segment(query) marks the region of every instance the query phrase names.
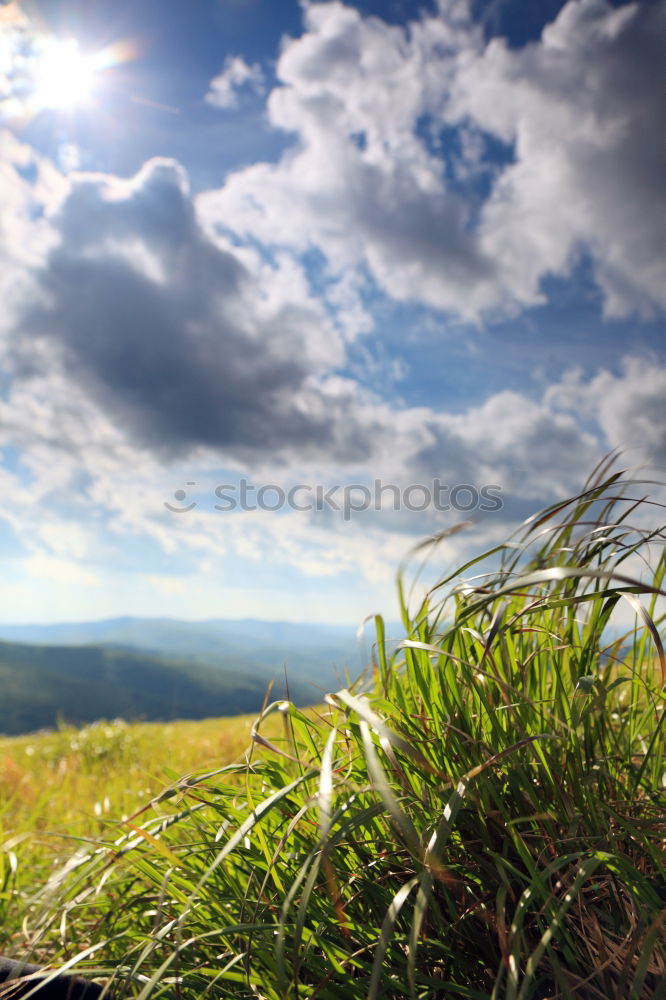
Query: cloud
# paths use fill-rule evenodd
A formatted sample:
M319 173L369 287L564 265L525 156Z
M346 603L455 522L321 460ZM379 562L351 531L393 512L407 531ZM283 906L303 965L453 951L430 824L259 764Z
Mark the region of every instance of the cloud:
M44 248L30 272L35 293L22 303L6 350L6 368L14 380L0 404L4 440L24 449L34 498L65 488L83 468L97 488L96 502L109 509L118 470L205 454L209 461L231 461L254 469L303 468L305 476L367 473L407 481L440 474L457 482L493 482L537 500L575 489L602 451L629 440L660 460L665 450L660 412L664 369L658 361L628 360L620 372L601 371L594 377L573 374L548 390L541 401L526 393L501 392L459 414L384 402L337 373L346 364L346 338L363 329L356 285L345 277L325 302L314 297L302 267L287 253L264 254L235 245L203 226L182 167L170 160L153 160L129 181L103 175L73 175L54 186L59 192L42 219ZM16 219L31 215L31 203L23 200Z
M477 250L467 231L470 213L464 198L446 190L440 158L430 153L417 133L420 118L427 109L430 70L424 61L429 43L421 32L411 40L403 28L391 26L336 2L305 6L305 34L285 44L276 69L280 85L269 94L268 111L271 124L294 134L296 141L278 164L256 164L231 176L223 189L200 197L201 212L211 221L232 227L238 234L303 251L313 246L324 253L334 273L366 264L381 287L398 300L416 299L438 308L461 303L490 272L491 264Z
M239 91L250 90L257 94L262 94L265 89L265 80L263 72L258 63L250 65L240 56L227 56L222 71L211 81L209 90L205 98L206 102L215 107L227 110L237 108L239 104Z
M627 359L621 369L571 374L546 391L500 392L461 412L389 402L364 390L348 375L349 344L373 326L363 297L368 273L390 298L413 300L470 317L538 302L544 274L565 274L583 248L593 262L608 314L663 305L661 237L664 201L647 137L661 155L664 140L656 122L660 74L652 39L662 37L664 4L613 9L601 0L569 2L538 42L519 50L484 40L458 4L401 29L337 3L306 5L304 35L284 44L268 109L272 123L294 134L294 145L277 164L260 163L235 173L220 191L193 198L184 168L173 160L152 159L130 180L101 174L63 174L8 134L1 138L0 190L7 206L0 238L5 292L5 380L0 398L0 441L21 448L23 475L6 473L2 482L14 499L7 518L32 555L90 557L95 523L116 536L148 538L165 553L227 553L262 560L274 553L306 573L349 573L357 562L372 579L380 578L382 536L394 556L408 534L424 532L424 518L372 512L354 529L333 518L273 517L224 525L200 513L178 526L164 521L165 469L191 462L200 470L223 464L255 470L278 482L377 476L404 486L439 476L449 483L500 484L508 501L501 518L576 489L604 450L627 442L642 446L653 461L666 462L662 412L666 375L659 359ZM325 271L314 279L297 255L313 247L325 256ZM491 139L512 150L508 160L493 161ZM232 90L245 72L232 61L225 69ZM60 533L77 519L82 531Z
M666 366L656 358L626 356L618 374L603 369L587 380L581 372L574 370L559 384L551 387L546 394L549 406L576 414L579 421L593 419L602 431L609 448L634 449L646 460L659 466L666 472L666 422L664 416L666 393Z
M47 219L48 214L55 210L63 195L66 186L64 180L50 161L34 152L29 146L20 142L9 132L0 130L0 201L3 207L0 222L0 293L4 307L0 319L0 339L10 331L16 306L28 297L39 295L34 280L34 269L43 265L49 252L56 244L57 238Z
M543 302L543 280L550 275L568 276L581 258L590 258L607 317L666 308L666 199L662 177L666 148L663 121L666 72L662 55L666 34L666 3L613 7L604 0L570 0L538 41L517 49L496 38L486 43L464 4L442 2L438 16L423 15L405 27L390 25L337 2L304 5L305 33L285 43L277 67L278 86L269 95L267 109L271 123L295 138L278 163L257 163L230 176L222 188L200 196L201 211L213 223L247 237L302 252L314 247L323 253L333 274L365 267L382 290L396 300L417 302L471 319L520 310Z
M489 396L480 406L472 407L459 414L433 413L426 422L432 438L424 448L414 454L411 467L422 475L438 468L448 481L493 482L502 485L505 497L514 498L501 516L511 518L516 508L515 500L531 505L574 494L603 455L617 449L624 452L623 461L631 467L647 463L666 471L666 427L663 417L666 392L666 365L656 357L625 355L616 372L603 367L591 375L572 367L559 382L550 384L538 399L513 391L502 391Z
M471 467L506 476L517 466L534 469L532 490L544 489L546 442L562 457L579 442L582 459L569 465L575 474L592 452L591 437L576 438L575 418L514 394L501 394L460 418L431 411L391 407L340 374L348 361L347 344L372 326L363 301L363 274L369 272L390 297L419 301L466 315L538 301L541 276L570 267L576 246L588 246L601 276L602 256L616 253L602 230L613 208L599 201L606 182L617 189L617 216L607 224L615 231L625 227L634 256L621 267L625 291L631 285L642 308L661 293L656 229L663 200L653 177L646 205L641 187L632 186L631 163L645 166L647 141L620 150L622 134L642 138L656 111L637 61L649 66L664 7L611 9L601 0L570 2L538 43L511 51L499 39L486 44L461 5L442 4L440 16L424 16L406 28L388 25L337 2L305 5L305 34L284 43L269 107L272 123L295 133L295 146L276 164L261 163L234 174L223 189L192 199L185 170L173 160L152 160L129 180L94 173L64 176L12 138L3 140L10 155L0 177L10 208L0 245L14 269L6 323L14 322L6 361L17 382L12 398L31 397L35 420L16 433L27 442L41 424L61 455L83 446L71 427L78 408L121 452L124 446L170 460L200 450L256 465L302 457L303 462L409 465L408 455L445 462L466 476L472 451L480 455L489 426L496 438L493 463L477 457ZM329 266L316 290L297 254L313 246L322 251ZM512 163L488 164L488 136L514 147ZM644 215L645 247L652 246L652 264L632 278ZM437 126L461 128L451 149L433 146ZM550 175L540 157L542 120L551 128ZM482 173L490 183L485 199L469 194ZM596 170L585 176L581 150L594 151ZM615 438L611 423L595 416L597 432ZM617 148L629 166L601 162ZM625 89L611 83L614 70L629 80ZM44 413L58 411L56 435ZM242 72L232 59L229 80ZM530 418L515 420L512 407Z
M135 445L168 456L205 446L229 454L258 456L297 449L348 461L370 454L373 428L355 416L362 403L356 385L332 376L344 359L343 335L329 309L311 295L301 267L291 258L280 254L268 261L255 251L237 250L228 242L210 239L198 222L183 169L173 161L153 160L129 181L98 175L71 176L69 192L50 222L57 240L38 273L40 297L23 308L8 359L16 376L36 379L56 370L98 405Z
M666 198L663 182L666 142L663 127L666 66L662 57L666 38L666 3L632 4L616 9L604 0L570 0L538 42L516 50L497 37L476 58L459 60L446 117L455 122L467 119L514 149L514 161L501 172L481 213L478 238L483 251L496 262L503 286L522 304L540 300L540 281L546 274L568 274L581 251L591 257L607 316L622 316L634 311L650 315L655 307L666 308Z
M24 12L20 10L17 3L12 3L0 5L0 115L4 117L13 113L20 108L20 102L17 95L16 72L16 53L26 48L28 20Z
M102 583L101 577L83 567L79 564L68 559L39 554L30 557L22 562L22 570L28 577L41 578L66 586L100 587Z
M125 571L138 560L142 572L156 577L176 566L207 581L241 561L249 574L265 564L288 567L303 577L338 580L356 575L376 584L388 579L412 540L469 516L455 511L442 514L368 511L345 522L341 514L247 512L229 515L213 510L215 484L232 480L212 472L222 453L197 447L179 457L138 445L132 428L123 427L114 410L101 410L70 371L16 379L6 402L0 399L0 446L7 441L20 446L23 475L3 474L3 509L28 556L31 572L43 568L53 580L67 557L82 569L81 581L104 565ZM612 446L627 438L654 449L653 459L663 453L664 439L659 407L666 384L666 368L655 360L627 358L621 370L585 376L575 370L534 398L526 393L500 392L459 413L362 401L342 379L337 387L343 404L335 419L375 427L370 449L351 474L348 459L343 463L346 480L371 481L376 476L401 485L431 482L436 475L446 484L499 484L505 506L451 542L443 555L457 561L469 547L500 542L511 524L532 513L535 507L578 490L595 462ZM320 448L294 456L278 448L257 450L237 459L236 468L257 482L272 482L288 488L297 483L340 482L340 459ZM191 478L208 500L185 516L169 515L162 503Z
M660 357L627 357L620 367L576 370L545 388L518 358L525 388L494 393L463 410L462 394L437 406L410 406L392 392L403 375L405 394L417 399L426 380L402 367L411 354L406 333L397 360L387 336L380 351L366 336L393 308L385 299L419 303L472 320L521 310L541 301L545 276L569 274L581 258L590 262L607 316L649 313L666 305L663 244L664 202L660 170L665 151L660 112L664 79L658 47L664 36L664 3L613 8L601 0L571 0L539 41L520 49L484 39L462 3L446 3L403 29L336 2L304 4L304 33L284 43L267 107L271 124L294 138L277 163L258 163L232 174L221 189L193 197L185 169L174 160L152 159L132 178L62 172L10 134L0 134L0 264L2 379L0 386L0 447L13 446L7 469L0 470L4 512L29 582L54 581L61 592L122 578L136 599L145 583L180 601L200 579L201 608L213 608L205 589L222 574L230 594L239 589L238 566L247 573L247 594L264 572L320 579L321 588L362 578L381 588L413 539L462 519L464 512L368 511L345 523L341 512L223 514L200 506L185 518L168 514L163 502L189 480L216 485L214 469L249 474L256 483L396 483L498 484L506 506L448 544L444 556L458 560L469 546L501 541L509 525L541 505L580 488L591 467L609 448L631 444L653 463L666 464L663 412L666 370ZM211 84L209 103L233 108L243 88L261 90L260 69L234 57ZM445 322L429 313L422 325L442 329Z
M554 405L550 395L537 402L525 394L512 391L502 391L491 396L480 406L470 408L461 414L434 414L427 425L432 436L430 443L413 457L414 468L424 475L427 470L438 469L444 483L469 483L479 488L482 483L501 486L504 502L501 518L504 522L525 516L536 506L577 491L606 448L598 426L593 424L587 430L578 412L564 412Z

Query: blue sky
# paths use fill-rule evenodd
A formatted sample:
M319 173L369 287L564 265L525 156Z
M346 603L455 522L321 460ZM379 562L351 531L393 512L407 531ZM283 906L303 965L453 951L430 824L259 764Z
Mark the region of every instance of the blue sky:
M355 622L378 610L394 617L393 577L402 557L420 538L469 519L472 524L441 547L439 567L501 540L524 515L580 488L596 461L613 448L625 448L626 462L661 469L666 465L666 197L663 184L666 2L551 1L303 2L280 0L13 1L0 6L0 282L2 286L0 412L0 539L6 568L0 588L4 622L80 620L127 614ZM215 489L239 490L242 481L262 493L264 509L229 509ZM439 484L453 504L420 501ZM491 488L502 504L483 504L483 490ZM299 507L285 501L296 486Z

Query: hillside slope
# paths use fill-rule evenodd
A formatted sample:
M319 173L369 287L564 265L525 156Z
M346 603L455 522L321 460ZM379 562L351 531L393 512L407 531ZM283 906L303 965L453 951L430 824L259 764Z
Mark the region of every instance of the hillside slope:
M243 663L243 670L233 671L171 658L104 646L52 646L1 642L0 650L0 733L12 735L55 726L59 720L74 724L83 724L102 718L117 718L165 721L181 718L197 719L258 711L262 704L271 675L262 664ZM290 697L301 704L317 701L317 692L313 685L290 681ZM284 682L277 680L272 697L280 697L284 692Z

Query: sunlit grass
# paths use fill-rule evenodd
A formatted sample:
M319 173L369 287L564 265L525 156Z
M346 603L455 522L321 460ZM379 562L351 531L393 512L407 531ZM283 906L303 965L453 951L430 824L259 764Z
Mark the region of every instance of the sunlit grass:
M0 738L0 949L9 947L17 928L17 898L9 886L28 893L47 880L55 866L63 864L77 848L79 839L103 838L110 825L134 813L181 775L203 767L212 768L238 760L247 748L254 716L188 722L128 724L120 720L104 721L81 728L65 726L54 732L47 731L14 738Z
M24 809L31 814L31 828L35 829L34 816L38 811L40 830L71 829L89 823L91 814L120 815L185 771L232 761L246 750L254 716L241 717L190 722L128 724L122 720L104 721L80 728L65 726L54 732L45 731L20 737L0 739L0 759L3 763L0 779L0 801L19 826Z
M439 583L417 607L402 606L407 640L395 651L378 617L374 687L338 691L321 712L304 713L288 703L274 703L258 719L253 754L245 761L178 781L128 829L109 828L50 880L24 910L32 954L76 961L93 974L113 976L112 989L142 997L322 998L465 998L469 1000L541 1000L552 998L652 1000L666 995L666 761L664 751L666 660L659 635L666 558L663 533L631 526L641 521L641 509L621 498L632 490L602 468L586 493L531 520L510 542L494 551L496 570L472 580L487 553ZM609 640L608 621L622 602L638 617L635 630Z

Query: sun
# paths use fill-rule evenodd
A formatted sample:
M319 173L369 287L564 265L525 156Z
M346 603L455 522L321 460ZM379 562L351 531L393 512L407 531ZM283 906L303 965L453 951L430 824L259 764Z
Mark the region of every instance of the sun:
M78 41L74 39L49 39L43 41L35 55L31 85L30 101L35 107L44 109L65 110L88 105L93 101L99 70L103 68L105 63L100 53L88 54L81 51Z
M90 105L99 110L105 98L123 92L118 89L119 77L113 72L123 64L139 57L141 50L140 39L127 38L116 40L100 49L88 48L80 44L78 38L52 34L34 26L25 17L0 34L0 93L0 108L10 120L29 120L45 111L67 112ZM10 9L2 6L4 0L0 0L0 11ZM5 26L0 16L0 28Z

